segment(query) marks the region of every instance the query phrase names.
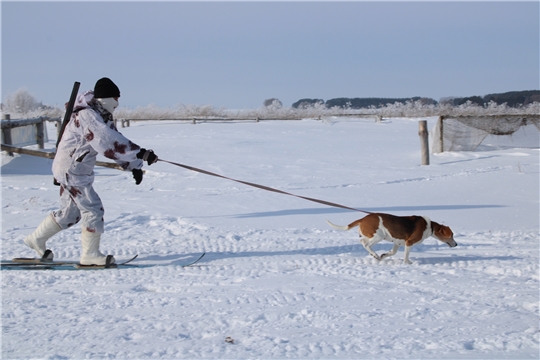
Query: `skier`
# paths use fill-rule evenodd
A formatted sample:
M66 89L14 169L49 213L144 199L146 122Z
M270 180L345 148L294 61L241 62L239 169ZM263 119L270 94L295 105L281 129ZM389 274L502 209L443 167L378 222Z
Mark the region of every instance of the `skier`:
M81 221L82 231L82 248L80 265L109 265L115 262L114 256L102 254L99 249L101 235L104 231L104 209L101 200L93 187L96 156L100 154L115 161L125 170L131 170L137 185L141 183L143 176L142 167L145 160L149 166L159 159L153 151L142 148L125 137L115 127L112 114L118 105L119 89L109 78L101 78L96 83L94 89L78 95L72 113L56 152L52 167L54 178L60 185L60 209L52 212L44 219L34 232L24 239L25 244L36 251L41 258L45 255L47 240L57 233L68 228ZM54 255L50 252L45 259L52 260Z

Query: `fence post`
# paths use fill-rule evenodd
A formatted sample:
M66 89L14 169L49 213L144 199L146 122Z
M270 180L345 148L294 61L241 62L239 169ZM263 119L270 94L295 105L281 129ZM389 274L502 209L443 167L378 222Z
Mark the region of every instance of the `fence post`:
M439 116L438 120L439 136L439 143L440 145L439 152L444 152L444 131L443 127L444 121L444 116Z
M128 119L122 118L118 120L121 121L121 126L122 128L129 127L130 125L130 120Z
M422 161L422 165L429 165L429 143L427 127L427 120L423 120L419 121L419 133L421 144Z
M44 149L44 120L41 116L40 118L40 122L36 124L36 140L38 147L38 149Z
M55 125L57 129L57 140L59 136L60 136L61 130L62 121L60 120L56 120L55 123L56 123Z
M6 128L2 130L4 138L4 143L7 145L12 145L11 128ZM10 114L3 114L2 116L2 120L10 120ZM14 156L12 152L8 152L9 157L10 156Z

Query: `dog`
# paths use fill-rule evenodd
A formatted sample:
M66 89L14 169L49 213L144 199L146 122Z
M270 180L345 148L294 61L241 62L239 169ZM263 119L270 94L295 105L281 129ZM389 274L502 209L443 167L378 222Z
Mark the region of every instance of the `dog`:
M407 265L413 263L408 259L412 246L422 243L427 238L431 236L445 243L450 247L458 246L453 237L453 232L449 227L430 220L427 216L395 216L390 214L380 213L370 213L370 214L345 226L336 225L327 220L329 225L338 230L347 231L359 225L360 241L366 250L379 261L383 259L395 255L400 246L405 246L405 252L404 261ZM379 256L371 247L383 240L390 241L394 243L392 250Z

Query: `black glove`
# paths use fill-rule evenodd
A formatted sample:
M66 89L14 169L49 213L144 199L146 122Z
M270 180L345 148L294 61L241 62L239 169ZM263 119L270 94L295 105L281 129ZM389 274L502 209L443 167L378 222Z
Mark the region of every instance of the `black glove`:
M134 180L135 178L136 185L138 185L142 182L143 178L143 173L142 169L133 169L132 172Z
M137 155L137 157L138 159L142 159L143 161L147 161L148 165L150 165L156 162L157 162L158 158L157 155L152 151L154 150L147 150L143 148L141 148L141 149Z

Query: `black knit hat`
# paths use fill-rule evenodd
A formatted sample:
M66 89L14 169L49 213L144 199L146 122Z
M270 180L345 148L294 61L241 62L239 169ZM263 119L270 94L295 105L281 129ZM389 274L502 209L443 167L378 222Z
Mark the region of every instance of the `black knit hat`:
M105 77L98 80L95 85L94 90L94 98L103 98L120 97L120 90L113 81Z

